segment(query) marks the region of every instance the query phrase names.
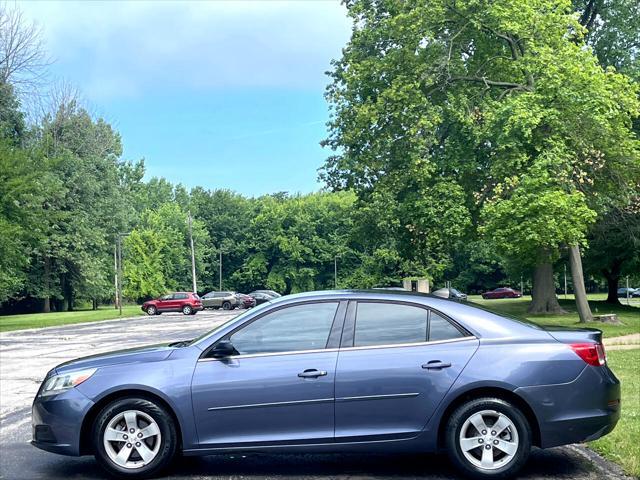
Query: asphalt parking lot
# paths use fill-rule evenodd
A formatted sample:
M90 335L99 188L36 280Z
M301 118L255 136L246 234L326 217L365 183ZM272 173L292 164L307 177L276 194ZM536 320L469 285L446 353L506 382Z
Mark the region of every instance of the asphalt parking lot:
M190 339L235 316L239 312L207 311L188 318L178 313L32 330L0 333L0 479L98 479L107 478L92 457L73 458L54 455L34 448L28 443L31 439L31 403L41 381L48 370L61 362L81 356L149 344ZM393 478L439 480L459 478L448 463L446 456L434 455L407 456L375 455L220 455L201 458L179 458L165 478L178 479L298 479L378 479ZM618 468L579 445L545 450L535 450L519 478L531 480L554 479L576 480L625 479Z

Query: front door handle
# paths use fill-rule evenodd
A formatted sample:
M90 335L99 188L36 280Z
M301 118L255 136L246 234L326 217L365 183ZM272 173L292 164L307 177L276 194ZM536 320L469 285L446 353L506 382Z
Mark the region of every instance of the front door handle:
M422 365L423 370L424 369L433 370L439 370L445 368L451 367L451 363L448 363L437 360L432 360L427 363Z
M328 375L326 371L325 371L314 369L307 369L300 373L298 373L298 377L303 378L315 378Z

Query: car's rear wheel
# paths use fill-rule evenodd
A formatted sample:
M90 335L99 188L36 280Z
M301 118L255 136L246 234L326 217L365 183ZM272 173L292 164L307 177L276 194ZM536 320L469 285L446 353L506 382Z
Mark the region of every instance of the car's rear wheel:
M191 315L193 312L193 308L189 305L184 305L182 308L182 313L185 315Z
M94 424L93 437L95 456L99 464L111 474L120 478L145 478L156 474L170 463L175 454L178 442L176 430L172 417L160 406L148 400L139 398L128 398L114 401L105 407L97 417Z
M231 305L230 302L226 301L224 303L223 301L222 308L225 310L229 310L231 309Z
M155 315L157 314L157 310L155 306L151 306L147 307L146 313L149 315Z
M531 447L531 429L526 418L519 409L504 400L496 398L482 398L467 402L454 411L448 422L446 432L446 443L449 455L455 466L467 475L476 478L507 478L513 476L525 463L529 455Z

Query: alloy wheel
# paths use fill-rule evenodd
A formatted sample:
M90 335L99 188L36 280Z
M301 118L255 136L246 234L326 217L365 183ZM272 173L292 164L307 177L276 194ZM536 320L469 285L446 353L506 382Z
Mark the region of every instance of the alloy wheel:
M161 433L157 422L149 415L138 410L128 410L116 414L109 422L103 434L103 442L106 453L112 462L122 468L131 469L141 468L149 464L157 457L161 444Z
M460 431L458 442L461 450L466 460L476 467L485 470L495 470L503 467L508 464L514 459L519 446L519 439L516 427L512 420L502 413L492 410L482 410L471 415L464 423Z

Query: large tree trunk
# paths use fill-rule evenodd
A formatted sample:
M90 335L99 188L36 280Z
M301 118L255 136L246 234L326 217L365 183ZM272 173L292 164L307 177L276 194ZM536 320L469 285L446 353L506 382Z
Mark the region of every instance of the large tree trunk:
M609 270L603 268L602 272L607 281L608 294L606 302L611 304L620 305L620 302L617 293L619 282L622 262L615 260L612 264Z
M557 314L568 313L560 307L555 292L552 264L547 262L536 265L533 278L532 301L528 308L528 313L541 314Z
M68 276L64 274L61 281L63 297L63 311L73 311L74 307L74 294L73 289L70 283Z
M569 247L569 254L570 266L573 284L574 295L580 323L584 323L593 321L593 315L590 309L586 293L580 250L578 245L574 245Z
M42 312L44 313L48 313L51 311L50 292L50 259L48 255L45 255L44 260L44 284L45 298L43 299Z

